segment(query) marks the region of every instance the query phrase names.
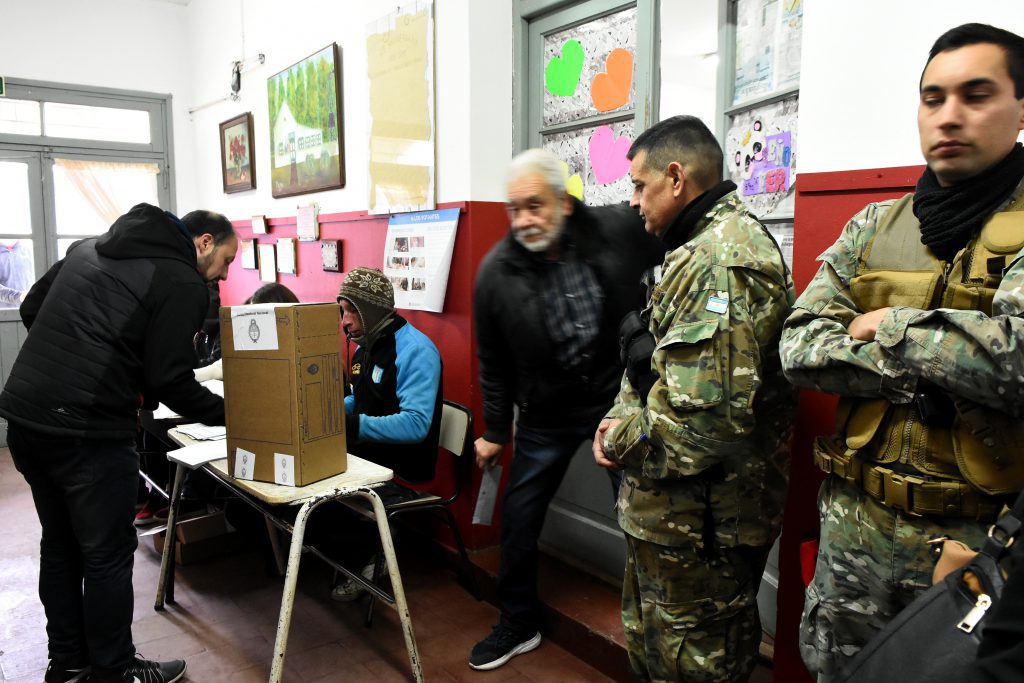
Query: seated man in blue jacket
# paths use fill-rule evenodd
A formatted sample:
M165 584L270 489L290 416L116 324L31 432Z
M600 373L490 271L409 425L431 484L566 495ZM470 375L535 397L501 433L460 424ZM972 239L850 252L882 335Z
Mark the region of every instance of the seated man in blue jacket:
M439 353L432 341L395 311L393 285L380 270L358 267L347 274L337 298L342 310L342 327L346 336L357 344L351 365L351 393L345 399L347 448L350 453L392 469L398 478L407 482L428 482L434 478L442 409L442 367ZM332 598L350 602L362 593L350 580L333 589ZM372 557L365 566L363 575L369 577L373 565ZM367 545L352 543L348 547Z

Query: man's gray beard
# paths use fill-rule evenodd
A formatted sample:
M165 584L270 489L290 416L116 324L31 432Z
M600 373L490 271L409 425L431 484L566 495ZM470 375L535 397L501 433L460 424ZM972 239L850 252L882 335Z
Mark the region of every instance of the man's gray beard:
M553 229L549 231L543 232L541 239L527 242L524 238L529 234L536 234L534 231L539 229L533 228L523 231L513 231L513 236L518 243L529 251L537 253L547 251L552 245L556 243L561 236L564 229L564 216L557 216L557 226Z

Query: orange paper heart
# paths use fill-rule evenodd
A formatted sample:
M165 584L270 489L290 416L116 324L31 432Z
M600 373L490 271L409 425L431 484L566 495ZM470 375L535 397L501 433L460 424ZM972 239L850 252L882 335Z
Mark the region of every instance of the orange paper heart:
M596 109L600 112L607 112L618 108L628 103L629 99L633 75L633 55L628 50L621 48L615 48L608 56L606 60L606 71L595 75L591 85L591 98Z

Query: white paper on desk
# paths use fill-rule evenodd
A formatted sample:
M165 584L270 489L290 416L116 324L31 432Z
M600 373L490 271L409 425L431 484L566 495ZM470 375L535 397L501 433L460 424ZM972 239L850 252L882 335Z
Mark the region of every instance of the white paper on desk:
M221 397L224 397L224 385L222 380L216 379L210 379L200 383L213 393ZM275 327L275 333L276 331L276 325Z
M277 325L275 310L275 304L255 304L231 307L232 336L235 351L268 350L278 350Z
M472 520L473 524L491 526L502 472L502 466L496 465L484 469L477 500Z
M241 448L236 447L236 451L234 471L234 477L240 479L252 481L254 476L255 454Z
M210 426L199 423L184 424L177 427L178 431L193 439L204 441L226 439L226 427L222 426Z
M154 420L161 420L172 419L180 417L177 413L172 410L165 405L160 403L154 411L152 416Z
M192 469L199 467L209 462L226 457L225 441L205 441L190 446L170 451L166 454L169 460L175 462Z
M295 486L294 461L294 456L280 453L274 453L275 475L275 483L280 485Z

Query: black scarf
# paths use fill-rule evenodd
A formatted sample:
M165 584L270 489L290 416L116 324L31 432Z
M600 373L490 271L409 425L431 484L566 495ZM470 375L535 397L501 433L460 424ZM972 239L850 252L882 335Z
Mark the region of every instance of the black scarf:
M697 197L687 204L662 236L662 240L670 250L676 249L687 241L697 224L714 204L722 197L736 189L736 184L730 179L719 183Z
M1010 195L1024 176L1024 147L1018 142L1005 158L980 174L954 186L942 188L931 168L927 168L918 181L913 201L913 210L920 223L921 242L943 261L952 261L958 252L963 249L985 221Z

